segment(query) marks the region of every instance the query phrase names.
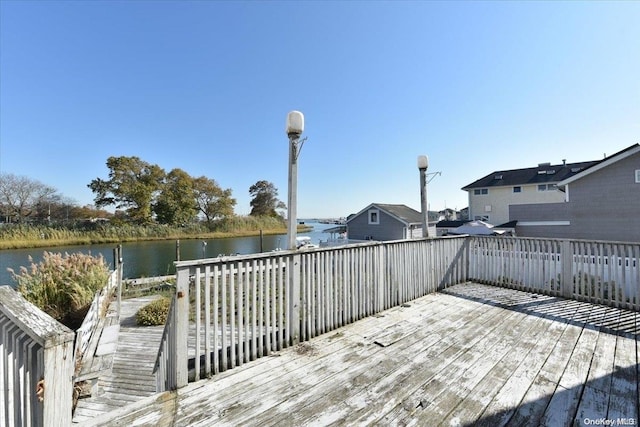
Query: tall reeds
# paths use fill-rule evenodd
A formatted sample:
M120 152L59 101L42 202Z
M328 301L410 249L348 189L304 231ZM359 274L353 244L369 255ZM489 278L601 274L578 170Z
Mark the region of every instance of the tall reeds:
M108 267L102 255L96 256L81 253L65 254L58 253L44 252L42 261L35 264L30 256L31 265L27 267L22 266L17 274L13 269L8 269L18 284L17 289L24 297L57 320L70 327L74 326L78 317L83 317L83 313L91 303L95 293L107 284L109 273Z
M71 227L15 224L4 224L0 226L0 249L13 249L31 247L46 247L62 245L113 243L132 241L188 238L223 237L244 236L257 233L261 230L269 234L286 232L286 227L282 218L271 217L233 216L224 219L216 220L209 228L203 223L196 223L180 227L174 227L158 224L144 226L127 224L90 224L75 228Z

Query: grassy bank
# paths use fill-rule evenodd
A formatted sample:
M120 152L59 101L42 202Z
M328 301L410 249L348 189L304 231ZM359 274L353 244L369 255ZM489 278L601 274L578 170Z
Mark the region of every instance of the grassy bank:
M141 241L186 239L207 239L254 236L259 235L261 230L265 235L286 234L286 226L280 218L235 217L216 223L212 230L200 225L196 225L182 228L157 225L146 226L118 225L101 225L74 229L61 227L13 225L7 225L0 227L0 249L14 249L77 245L105 244ZM299 226L298 231L308 231L309 227Z

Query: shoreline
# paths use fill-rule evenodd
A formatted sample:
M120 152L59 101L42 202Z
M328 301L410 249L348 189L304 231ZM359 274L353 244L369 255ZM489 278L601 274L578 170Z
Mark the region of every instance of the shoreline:
M174 240L220 239L231 238L260 236L261 230L247 230L249 231L225 232L218 232L191 234L175 234L163 237L146 237L112 238L106 237L102 239L93 237L80 237L65 239L14 240L4 241L0 242L0 250L33 249L56 246L71 246L101 244L117 244L131 242ZM278 235L288 233L285 227L276 229L262 230L263 235ZM308 232L314 228L310 226L299 224L297 230L299 232Z

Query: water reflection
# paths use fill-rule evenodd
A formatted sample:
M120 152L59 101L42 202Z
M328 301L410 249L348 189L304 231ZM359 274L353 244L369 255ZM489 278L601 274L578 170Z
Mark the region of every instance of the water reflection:
M173 263L176 259L176 241L171 241L156 241L123 243L124 277L129 278L146 277L175 274ZM17 272L21 266L30 266L29 256L36 262L41 261L43 252L91 253L93 255L102 254L110 266L113 267L113 250L116 244L101 244L97 245L73 246L63 246L33 249L0 250L0 285L16 286L7 268L12 268ZM198 240L199 239L179 240L180 259L184 260L216 257L220 255L243 254L257 253L261 251L260 236L250 237ZM283 247L286 243L286 235L272 235L262 237L262 251L266 252ZM327 236L321 231L333 225L311 223L313 230L303 235L309 235L314 243L318 243L321 239L326 240Z

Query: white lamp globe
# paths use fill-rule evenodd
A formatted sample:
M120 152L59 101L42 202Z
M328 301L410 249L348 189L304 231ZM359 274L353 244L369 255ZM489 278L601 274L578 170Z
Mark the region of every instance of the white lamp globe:
M299 135L303 133L304 129L304 115L300 112L295 110L288 113L287 117L286 126L286 131L287 135L293 134L297 134Z
M419 169L427 169L429 164L428 159L429 158L425 155L419 155L417 159L417 164Z

